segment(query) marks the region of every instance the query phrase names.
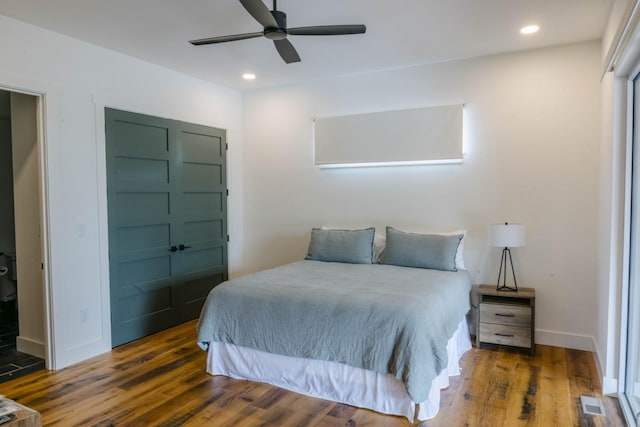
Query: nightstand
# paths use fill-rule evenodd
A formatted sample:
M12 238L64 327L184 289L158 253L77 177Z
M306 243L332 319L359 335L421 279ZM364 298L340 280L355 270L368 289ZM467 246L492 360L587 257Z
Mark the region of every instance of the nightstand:
M478 290L478 309L476 343L476 347L481 348L482 343L511 346L530 349L531 355L535 355L535 342L534 338L535 320L535 288L519 288L517 292L511 291L497 291L495 285L479 285Z

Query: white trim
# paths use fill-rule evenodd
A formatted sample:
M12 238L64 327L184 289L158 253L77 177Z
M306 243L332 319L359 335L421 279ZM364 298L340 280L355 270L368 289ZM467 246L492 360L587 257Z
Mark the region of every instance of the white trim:
M44 299L43 303L44 313L44 335L45 339L43 353L46 367L55 371L57 364L57 358L55 340L54 303L52 279L51 249L50 244L50 217L48 155L49 141L54 133L54 120L47 121L47 117L55 114L53 104L48 100L53 94L58 92L56 86L46 83L25 79L21 76L10 75L0 73L0 89L29 95L37 97L37 147L39 166L39 187L41 235L42 281Z
M535 334L535 338L536 344L546 345L595 352L596 348L595 340L593 336L578 334L572 334L561 332L536 329Z
M49 260L51 251L50 242L49 188L48 183L49 176L48 165L48 126L46 118L48 109L47 103L48 99L46 93L37 96L37 120L38 160L40 165L38 174L40 193L39 207L40 211L42 280L44 301L43 300L44 316L44 351L45 366L49 369L56 369L57 364L56 360L54 332L54 309L52 293L52 265Z
M618 392L618 382L617 378L612 377L605 375L603 360L599 351L594 337L594 345L596 349L593 353L595 360L596 368L598 372L598 377L601 378L602 390L602 395L617 396Z
M605 351L606 360L602 371L608 375L618 375L619 366L621 298L621 290L624 273L623 262L625 233L624 235L625 212L625 167L626 151L624 129L627 118L619 113L625 110L625 83L613 76L612 87L613 91L612 110L611 158L611 179L610 222L608 230L609 234L608 281L606 281L608 301L606 315L607 321Z
M634 415L632 410L627 399L623 398L618 399L618 400L623 413L624 417L627 422L629 427L635 427L636 425L634 421ZM634 425L629 423L634 422Z
M635 0L635 3L629 3L623 15L623 23L619 26L617 31L606 54L603 62L604 66L601 73L601 80L607 72L613 71L618 64L622 56L626 53L633 31L640 19L640 0Z
M99 268L101 300L100 312L101 332L101 350L107 351L112 348L111 333L111 308L110 285L109 256L108 213L106 163L106 145L105 112L106 101L92 93L92 99L94 106L96 153L96 182L97 190L96 194L98 218L97 225Z
M16 339L16 347L17 351L45 359L46 357L46 348L45 343L18 336Z
M629 300L630 268L631 222L632 176L633 146L633 131L632 127L633 119L633 79L628 79L626 83L625 100L625 157L624 203L623 251L622 268L622 280L620 312L620 338L618 385L618 392L621 396L625 393L626 373L627 339Z
M605 376L601 376L602 380L602 394L607 396L618 397L618 390L619 388L618 383L619 383L617 379L612 377Z
M618 381L617 387L620 403L625 419L632 426L636 426L635 417L626 395L628 331L629 313L629 293L631 269L631 209L632 189L633 136L634 82L640 70L640 50L628 41L637 39L640 35L640 25L638 25L638 8L634 9L635 17L633 28L625 27L626 43L619 57L620 68L616 71L616 79L625 81L626 88L616 93L624 110L614 116L620 121L614 130L618 130L625 135L625 154L624 165L625 169L624 190L624 226L622 250L623 254L620 308L620 321Z

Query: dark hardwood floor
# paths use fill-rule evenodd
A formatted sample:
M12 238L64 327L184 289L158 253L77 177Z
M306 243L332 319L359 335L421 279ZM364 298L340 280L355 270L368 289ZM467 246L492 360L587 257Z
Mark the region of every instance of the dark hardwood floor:
M15 301L10 302L0 302L0 383L14 379L45 368L45 363L43 359L16 351L16 338L18 335L18 322L17 313L15 309Z
M59 371L39 371L0 385L0 394L41 412L44 425L57 426L300 426L347 426L396 427L412 425L406 419L304 396L263 384L209 375L205 372L205 353L196 346L195 320L146 338L119 347L108 353ZM515 352L486 349L471 349L462 359L462 376L452 378L450 387L443 391L440 411L436 418L420 423L422 427L577 426L624 426L616 399L604 397L606 418L582 413L579 402L580 394L603 398L592 353L538 345L536 356Z

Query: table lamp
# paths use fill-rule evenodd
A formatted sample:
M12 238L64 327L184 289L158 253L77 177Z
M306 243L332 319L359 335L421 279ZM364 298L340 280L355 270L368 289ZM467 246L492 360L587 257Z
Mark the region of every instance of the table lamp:
M525 228L523 224L511 224L506 222L503 224L491 224L489 227L489 242L491 246L503 248L496 290L499 291L518 291L516 278L512 260L510 248L517 247L521 247L525 245ZM507 256L511 269L514 283L513 287L507 285ZM500 282L502 277L502 285Z

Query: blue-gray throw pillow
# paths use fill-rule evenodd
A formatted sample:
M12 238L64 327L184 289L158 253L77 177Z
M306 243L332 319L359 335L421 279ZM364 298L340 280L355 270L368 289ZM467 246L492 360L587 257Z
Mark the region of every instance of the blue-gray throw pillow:
M371 264L373 261L373 244L375 232L375 228L371 228L360 230L349 230L327 229L313 228L311 234L311 238L306 259L311 260L330 262L337 262L359 264Z
M457 249L464 234L456 235L422 234L402 232L391 227L386 227L386 246L382 256L381 263L400 266L450 271L457 271L455 262Z

